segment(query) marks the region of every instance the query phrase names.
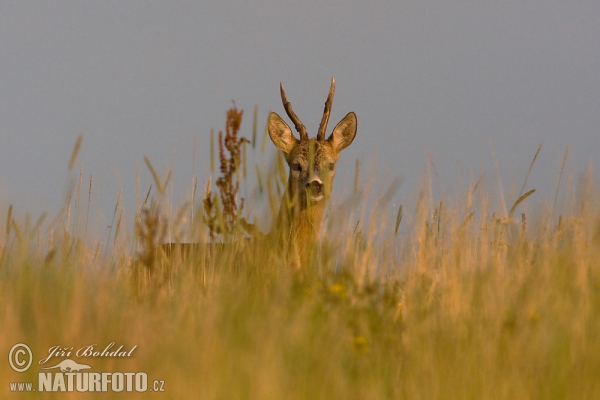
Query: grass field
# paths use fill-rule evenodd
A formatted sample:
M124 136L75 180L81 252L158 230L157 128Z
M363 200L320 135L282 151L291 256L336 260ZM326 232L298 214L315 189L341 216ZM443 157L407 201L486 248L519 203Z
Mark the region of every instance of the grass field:
M155 207L144 217L137 215L138 235L117 242L112 251L105 255L104 244L76 237L64 219L48 225L16 220L10 210L5 216L0 242L0 350L5 358L14 343L27 343L34 354L33 367L23 373L14 372L6 361L0 363L0 398L152 397L222 399L600 399L600 206L594 181L587 176L561 211L544 206L529 215L518 210L530 200L524 195L507 216L491 210L493 194L474 184L454 199L432 199L421 196L412 209L393 217L377 210L364 212L368 227L353 221L329 224L312 263L298 272L291 268L284 254L236 242L214 257L179 259L170 262L154 251L161 238L160 219L165 194L147 200ZM9 382L37 382L40 367L55 365L63 356L39 365L53 345L75 350L94 344L100 351L112 342L128 350L136 346L130 357L69 358L92 366L91 371L144 371L150 381L163 380L165 393L10 393Z

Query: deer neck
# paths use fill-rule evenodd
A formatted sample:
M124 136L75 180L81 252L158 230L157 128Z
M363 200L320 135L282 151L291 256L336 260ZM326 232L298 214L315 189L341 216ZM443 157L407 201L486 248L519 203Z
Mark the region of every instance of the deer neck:
M302 249L312 248L318 242L318 237L326 207L326 202L324 201L305 207L301 207L298 201L293 202L291 206L286 205L290 202L287 189L282 198L282 201L274 228L271 233L277 235L279 242L289 249L297 248Z

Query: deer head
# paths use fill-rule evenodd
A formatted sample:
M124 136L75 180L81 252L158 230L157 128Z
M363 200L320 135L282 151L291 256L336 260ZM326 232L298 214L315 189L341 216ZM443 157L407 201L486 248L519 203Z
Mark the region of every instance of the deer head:
M295 126L296 131L300 134L300 139L296 138L287 124L279 115L273 112L269 115L268 124L268 131L272 141L283 153L290 169L287 190L287 198L290 202L289 209L293 214L304 211L308 208L319 205L324 206L330 195L335 174L335 165L342 150L349 146L355 138L357 126L357 120L354 112L350 112L338 123L329 137L325 139L326 130L335 89L335 81L332 77L330 90L326 101L323 115L316 138L309 138L304 125L292 110L291 104L287 100L283 85L280 85L281 96L285 111Z

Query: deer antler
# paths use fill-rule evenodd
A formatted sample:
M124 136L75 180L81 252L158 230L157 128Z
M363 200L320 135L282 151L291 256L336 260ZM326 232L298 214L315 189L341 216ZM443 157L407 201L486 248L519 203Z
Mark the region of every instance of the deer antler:
M325 140L325 136L328 122L331 110L331 107L335 89L335 79L332 77L331 85L327 99L325 103L324 112L319 128L317 135L317 140L321 141Z
M280 83L281 96L285 111L294 124L297 131L300 135L300 141L308 141L308 135L306 129L304 125L293 111L291 104L287 99L285 93L284 88L282 83Z

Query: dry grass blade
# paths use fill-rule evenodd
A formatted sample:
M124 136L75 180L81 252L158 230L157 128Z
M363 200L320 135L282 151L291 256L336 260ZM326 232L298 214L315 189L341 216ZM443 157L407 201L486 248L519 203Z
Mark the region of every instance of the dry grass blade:
M122 196L122 188L121 190L120 188L119 193L115 207L113 217L113 222L119 208Z
M358 159L357 158L355 168L354 187L354 194L357 195L359 190L359 182L360 164L360 160Z
M261 168L258 166L260 165L255 165L256 174L258 187L259 193L262 194L264 190L263 178L262 177Z
M471 212L465 219L462 224L461 227L461 229L467 228L466 227L471 221L474 218L475 214L474 212Z
M269 178L266 182L267 186L267 192L269 204L269 208L271 211L271 217L274 218L276 217L279 203L278 201L278 197L276 193L276 183L272 181L274 180Z
M211 129L210 134L210 169L212 174L214 174L215 170L214 147L215 149L214 142L214 131L215 130Z
M560 172L554 200L552 213L552 217L554 216L556 207L559 190L562 176L564 171L565 166L569 151L569 146L567 146L566 149L563 160Z
M258 107L256 104L254 107L253 121L252 130L252 140L251 144L253 149L255 148L256 144L257 132L258 112Z
M399 227L401 223L403 215L402 212L403 207L402 204L399 207L398 211L395 226L394 233L395 237L398 233Z
M276 160L277 162L277 170L279 178L279 182L283 183L285 185L287 182L287 176L286 172L285 161L283 156L281 152L279 152L278 151Z
M181 207L178 212L175 218L175 220L177 223L183 220L187 211L187 209L189 206L188 202L185 202ZM192 207L191 207L192 209L194 208Z
M150 171L154 181L157 187L158 192L162 195L164 192L164 188L156 172L149 159L148 159L145 155L144 160L147 166Z
M466 197L465 202L464 212L467 213L471 208L473 204L474 196L475 192L479 185L482 181L484 176L482 174L479 179L476 183L468 192Z
M90 174L89 188L88 195L88 201L87 208L86 217L85 234L87 235L89 219L90 209L91 200L92 186L93 178L93 174Z
M66 226L67 232L69 232L70 218L71 211L72 195L70 195L68 199L67 207Z
M151 184L148 190L147 195L146 195L141 208L143 210L145 208L150 195L152 187L152 185Z
M113 241L113 248L116 247L122 221L123 215L123 210L120 210L119 217L118 221L116 226L115 233Z
M163 184L163 190L167 188L169 184L171 176L172 176L173 171L171 169L167 174L165 180Z
M194 207L196 196L198 181L196 177L194 177L193 183L193 187L191 205L191 218L190 222L193 227L194 221L194 212L195 208Z
M6 240L7 238L7 241L11 231L12 213L13 208L12 204L9 206L8 213L6 223Z
M193 205L195 204L195 200L198 180L195 173L196 169L196 159L197 139L197 135L195 135L194 138L193 160L192 163L192 186L193 188L191 204L192 204L190 216L191 220L190 220L192 225L193 225L194 219L194 209Z
M241 160L242 166L242 177L243 177L245 181L247 177L247 162L246 164L247 156L247 147L245 142L242 142L242 152L243 152Z
M399 188L401 186L402 182L401 178L395 178L382 197L380 198L379 203L379 207L381 208L385 208L391 200L393 196Z
M520 196L515 203L514 203L509 212L508 217L509 221L511 219L518 205L522 202L528 197L534 193L537 190L533 189Z
M483 180L485 176L485 174L482 174L474 186L472 190L472 193L474 193L479 186Z
M266 149L267 142L268 142L267 138L269 137L268 132L268 120L265 124L263 132L263 136L261 146L261 151L264 153Z
M78 184L76 192L75 209L76 209L75 213L74 230L75 234L77 234L78 227L79 223L79 214L80 194L82 185L83 171L83 165L81 165L80 170L80 172Z
M491 153L494 164L494 168L496 173L496 177L498 186L498 191L502 208L505 216L507 214L506 201L504 195L504 190L501 177L498 161L491 138L489 140Z
M113 215L109 229L109 234L106 245L105 254L107 254L110 241L110 237L111 237L115 219L120 205L122 194L122 189L120 189L119 193L115 207L113 214Z
M542 147L542 143L541 142L533 158L528 171L525 177L524 182L521 189L519 193L519 197L522 194L527 182L529 176L532 170L533 166Z
M437 233L439 234L440 232L442 215L443 213L443 205L444 207L443 201L440 201L439 207L436 209L437 219Z
M83 135L79 135L76 142L69 161L68 169L70 172L73 168L80 150L83 138Z
M47 212L44 212L38 219L32 230L33 233L39 233L39 231L43 223L47 217Z
M23 244L23 239L22 230L20 226L15 219L16 218L12 218L11 223L12 230L15 232L15 236L18 243L21 245Z

